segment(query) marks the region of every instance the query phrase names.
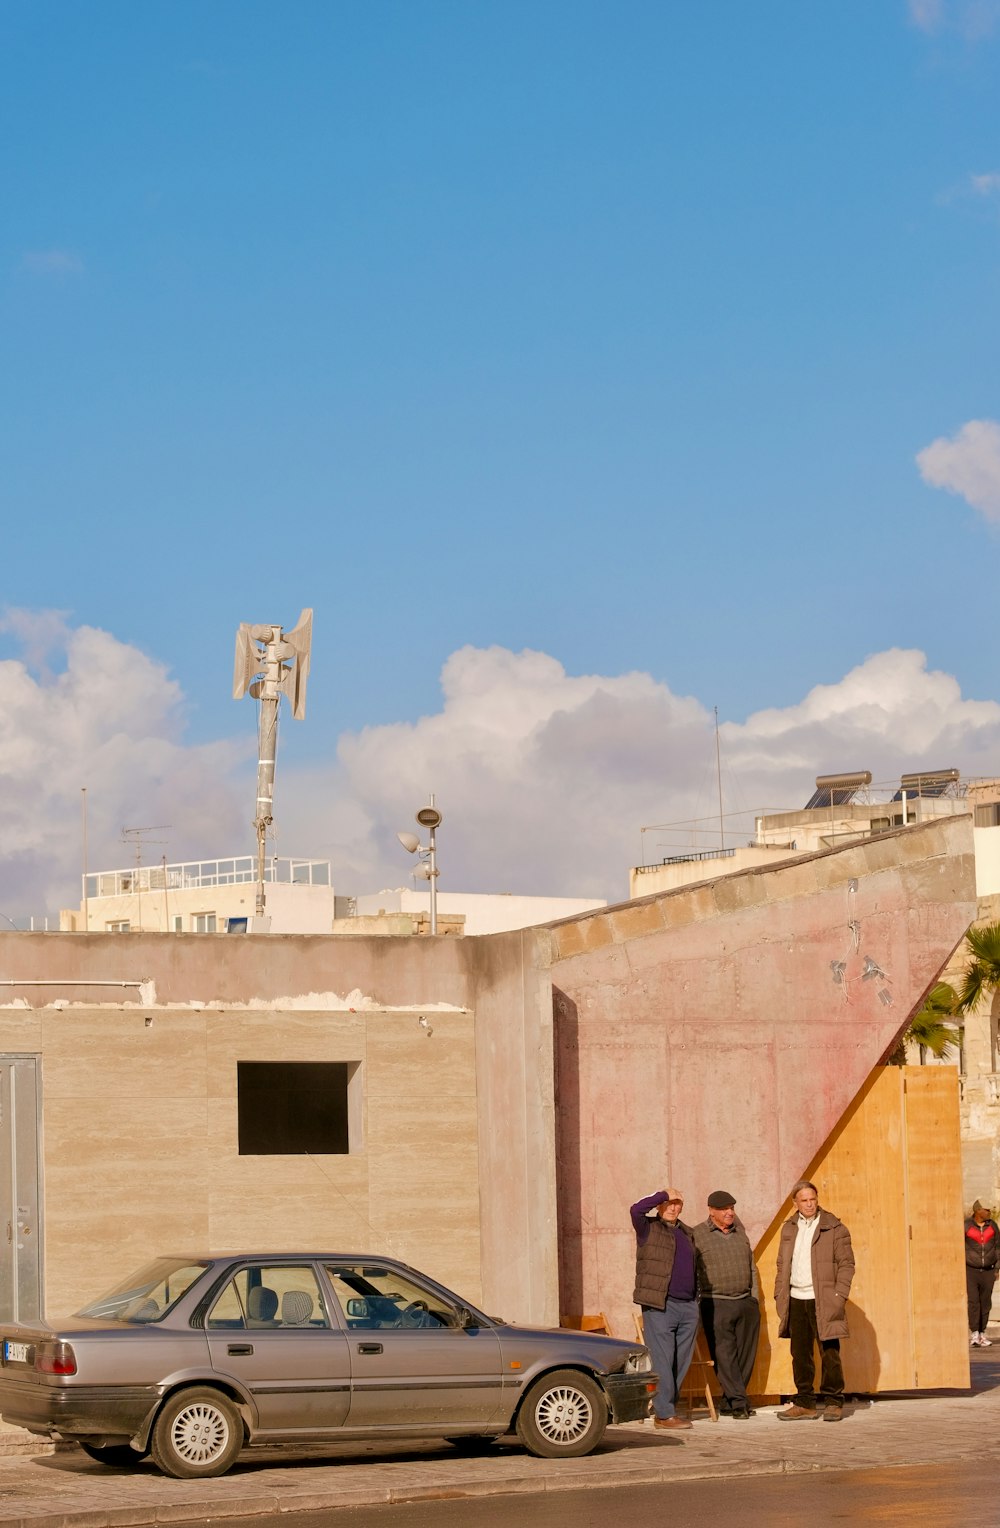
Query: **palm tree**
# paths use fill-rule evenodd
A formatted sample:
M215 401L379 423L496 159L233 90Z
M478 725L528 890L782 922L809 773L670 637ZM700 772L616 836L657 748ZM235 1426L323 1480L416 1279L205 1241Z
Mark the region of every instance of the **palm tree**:
M966 949L971 958L966 968L955 1012L964 1015L974 1010L986 996L994 996L1000 989L1000 921L971 928L966 937ZM998 1044L998 1014L993 1011L990 1022L991 1056L991 1071L997 1072Z
M919 1045L921 1064L923 1064L928 1051L941 1060L950 1049L959 1047L961 1043L962 1027L946 1022L958 1013L959 996L948 982L939 982L928 993L921 1008L912 1017L909 1025L888 1057L889 1064L905 1065L907 1043Z

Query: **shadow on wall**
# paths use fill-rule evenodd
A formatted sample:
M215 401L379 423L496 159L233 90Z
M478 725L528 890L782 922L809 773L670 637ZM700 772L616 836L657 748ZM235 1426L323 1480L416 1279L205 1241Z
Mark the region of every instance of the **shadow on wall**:
M863 1308L848 1299L846 1313L850 1336L840 1342L844 1371L845 1389L848 1393L873 1394L878 1391L881 1365L878 1337Z
M559 1259L559 1305L562 1312L583 1310L582 1224L582 1181L580 1105L579 1024L577 1005L562 991L553 985L553 1005L555 1044L554 1067L556 1114L556 1179Z

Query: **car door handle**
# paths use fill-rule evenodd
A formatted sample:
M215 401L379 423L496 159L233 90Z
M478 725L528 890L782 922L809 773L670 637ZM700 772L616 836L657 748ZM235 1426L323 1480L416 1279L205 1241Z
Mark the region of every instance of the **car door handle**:
M232 1356L251 1356L254 1352L254 1348L252 1344L230 1344L227 1349L228 1354Z
M367 1355L380 1354L384 1351L381 1343L360 1343L357 1351L361 1354L369 1354Z

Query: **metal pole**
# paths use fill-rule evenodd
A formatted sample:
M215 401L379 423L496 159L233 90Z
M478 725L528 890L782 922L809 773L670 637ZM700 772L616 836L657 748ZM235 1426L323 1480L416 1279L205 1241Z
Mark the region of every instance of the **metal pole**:
M435 831L432 827L429 834L430 904L430 935L437 935L437 893L436 880L438 873L436 865L436 852ZM434 796L431 796L431 804L433 805Z
M88 871L88 835L87 812L87 788L82 786L82 838L83 860L83 906L84 932L89 931Z
M720 849L725 850L725 838L723 804L721 770L721 764L718 717L718 706L714 707L716 756L717 762L717 778L719 809L720 837Z
M281 628L272 626L270 639L265 645L263 677L260 699L259 748L255 827L257 835L257 856L258 868L256 902L256 914L261 917L265 910L265 894L264 885L266 836L272 821L273 798L281 663L277 650Z

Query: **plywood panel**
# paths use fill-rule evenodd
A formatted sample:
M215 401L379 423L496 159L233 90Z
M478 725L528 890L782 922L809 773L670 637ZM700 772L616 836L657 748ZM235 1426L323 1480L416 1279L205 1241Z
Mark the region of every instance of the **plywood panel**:
M969 1368L962 1217L962 1177L957 1072L953 1067L907 1067L905 1074L906 1100L907 1200L912 1229L911 1258L916 1385L922 1388L968 1386Z
M877 1068L821 1153L803 1175L817 1183L821 1203L850 1227L858 1267L847 1311L851 1335L842 1345L847 1389L863 1393L901 1389L968 1386L969 1376L964 1320L964 1279L961 1241L954 1228L961 1223L961 1170L957 1076L950 1068ZM790 1394L793 1389L788 1341L777 1339L773 1284L780 1227L793 1210L789 1199L756 1248L764 1308L760 1349L750 1390L757 1395Z

